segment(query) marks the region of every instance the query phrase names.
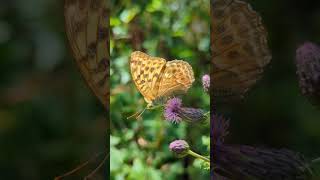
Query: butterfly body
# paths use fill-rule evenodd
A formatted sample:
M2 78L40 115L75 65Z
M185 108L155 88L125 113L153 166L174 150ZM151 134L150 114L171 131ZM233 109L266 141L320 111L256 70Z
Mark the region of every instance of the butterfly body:
M167 61L165 59L157 57L153 57L139 51L136 51L131 54L130 61L130 68L132 77L135 84L137 88L143 96L148 105L147 106L148 110L149 109L155 106L155 102L163 98L179 92L186 92L191 86L194 81L194 74L191 66L186 62L181 60L177 60Z

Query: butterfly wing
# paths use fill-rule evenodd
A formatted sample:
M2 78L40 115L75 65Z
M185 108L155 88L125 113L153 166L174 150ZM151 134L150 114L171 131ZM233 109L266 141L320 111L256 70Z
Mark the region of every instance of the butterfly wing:
M186 92L191 86L194 81L194 74L192 68L187 62L180 60L174 60L172 61L168 61L162 74L159 86L159 90L157 96L157 98L167 96L172 94L176 92Z
M144 97L147 103L151 104L153 100L155 100L159 87L159 81L164 67L166 63L166 60L162 58L154 57L148 55L144 53L139 51L136 51L131 54L130 63L130 68L132 77L135 84L137 88Z
M211 35L212 61L213 65L212 72L213 94L216 100L219 99L223 101L233 99L241 99L246 93L256 82L260 77L263 71L263 68L270 62L271 58L267 43L267 33L261 22L261 18L256 12L251 9L250 5L244 2L236 0L214 0L211 5L212 5L211 11L212 17L211 21L212 27Z
M109 75L109 45L108 41L109 37L109 11L107 8L107 2L103 0L65 0L64 12L65 18L65 27L68 39L76 62L85 80L96 96L97 96L104 106L108 106L109 90L109 85L107 79Z

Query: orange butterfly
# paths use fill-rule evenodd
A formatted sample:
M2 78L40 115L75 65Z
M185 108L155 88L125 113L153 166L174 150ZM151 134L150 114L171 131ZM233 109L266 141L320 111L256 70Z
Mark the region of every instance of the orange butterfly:
M186 92L191 86L194 81L194 74L191 66L186 62L181 60L177 60L167 61L165 59L157 57L153 57L139 51L136 51L131 54L130 65L131 74L134 82L137 88L144 97L145 101L148 103L147 108L150 108L154 106L154 101L158 100L159 98L166 97L178 92Z
M211 32L211 39L212 61L213 66L212 71L213 94L215 101L220 100L224 101L232 99L241 99L246 93L256 82L260 77L264 68L271 60L271 55L267 43L267 33L263 25L262 25L260 16L254 11L252 9L248 3L238 0L213 0L211 3L211 23L212 27Z
M109 45L108 41L109 37L109 11L107 7L107 1L103 0L66 0L64 9L65 21L65 27L67 35L74 57L82 75L91 89L105 107L107 107L109 103L109 86L108 82L109 72Z

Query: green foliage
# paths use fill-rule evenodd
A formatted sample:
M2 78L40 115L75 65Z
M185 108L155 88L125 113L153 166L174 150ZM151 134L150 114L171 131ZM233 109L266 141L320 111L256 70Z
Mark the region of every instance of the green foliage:
M114 1L110 20L111 30L110 48L111 54L111 131L111 179L176 179L187 175L193 178L209 178L209 171L203 170L203 166L192 165L196 162L192 157L180 159L173 156L168 147L171 141L178 139L186 139L194 151L202 154L209 154L207 141L200 141L210 134L208 125L191 125L183 122L177 125L168 122L164 120L161 108L146 111L139 120L126 118L134 113L143 109L146 105L143 98L137 90L131 79L128 62L130 54L135 50L143 51L150 55L164 58L168 60L177 59L182 59L190 63L195 73L195 82L189 91L187 96L182 96L184 106L195 107L209 110L210 101L209 96L205 94L201 86L201 76L209 71L210 54L209 49L210 36L209 25L209 0L197 1L188 1L184 0L176 1L168 0L164 1L155 0L151 1L139 1L135 3L128 1L118 2Z

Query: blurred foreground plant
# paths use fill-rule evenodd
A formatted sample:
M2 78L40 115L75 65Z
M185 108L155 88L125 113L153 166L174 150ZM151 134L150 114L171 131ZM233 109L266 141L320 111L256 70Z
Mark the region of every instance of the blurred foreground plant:
M211 143L213 144L213 148L211 152L213 168L211 171L211 176L215 178L221 177L233 179L257 179L261 180L280 179L286 179L290 180L299 179L303 180L313 178L315 175L311 167L313 164L318 162L318 159L309 161L304 158L302 154L286 149L278 149L262 148L244 145L228 144L224 143L224 138L228 133L229 121L225 120L222 116L216 116L212 115L211 123Z

